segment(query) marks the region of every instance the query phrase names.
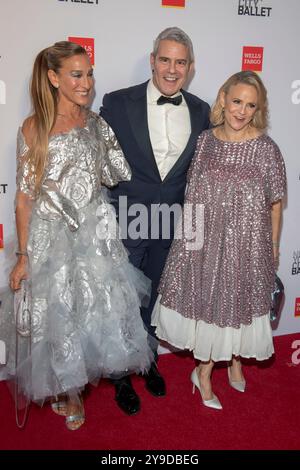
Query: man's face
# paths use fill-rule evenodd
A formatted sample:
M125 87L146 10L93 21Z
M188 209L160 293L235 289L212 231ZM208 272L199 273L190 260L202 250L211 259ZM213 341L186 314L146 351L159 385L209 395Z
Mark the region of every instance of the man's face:
M191 67L191 63L189 58L188 49L185 45L172 40L162 40L159 45L158 51L155 57L151 54L150 60L153 73L153 81L158 90L164 95L171 96L178 92L184 85L187 79Z

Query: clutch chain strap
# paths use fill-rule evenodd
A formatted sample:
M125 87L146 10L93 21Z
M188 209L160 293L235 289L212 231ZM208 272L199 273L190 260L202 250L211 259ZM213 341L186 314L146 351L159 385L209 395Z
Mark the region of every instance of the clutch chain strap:
M30 403L30 399L26 397L26 403L24 412L22 420L20 419L18 406L19 386L17 370L18 364L19 340L20 336L22 337L18 331L17 324L16 325L15 332L16 336L15 361L15 365L16 375L14 391L15 399L15 413L16 423L17 427L21 429L24 428L26 422L28 417L29 407ZM30 310L26 307L25 311L22 312L22 316L23 315L27 314L29 319L29 328L30 334L26 335L26 339L28 342L28 355L31 355L31 317ZM26 306L26 290L24 288L22 301ZM21 301L18 307L19 310Z

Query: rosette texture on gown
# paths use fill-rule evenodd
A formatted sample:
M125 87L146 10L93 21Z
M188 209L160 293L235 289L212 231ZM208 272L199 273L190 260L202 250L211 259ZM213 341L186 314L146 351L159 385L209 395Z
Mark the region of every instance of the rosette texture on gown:
M63 393L79 392L88 382L96 384L100 377L116 378L131 372L143 372L148 369L153 359L147 340L147 335L140 316L140 305L149 298L151 283L143 274L129 263L127 253L119 237L115 211L106 198L101 185L112 186L131 179L131 172L112 130L104 120L93 112L89 112L85 127L50 136L48 161L39 195L34 199L33 185L24 157L28 149L20 128L18 135L18 159L17 188L34 200L30 225L28 245L31 294L31 354L28 355L27 338L19 338L18 365L16 370L15 364L16 350L16 337L13 310L13 294L8 292L4 296L0 313L0 339L5 342L7 351L7 363L0 367L0 379L18 379L19 386L24 393L33 400L38 401Z

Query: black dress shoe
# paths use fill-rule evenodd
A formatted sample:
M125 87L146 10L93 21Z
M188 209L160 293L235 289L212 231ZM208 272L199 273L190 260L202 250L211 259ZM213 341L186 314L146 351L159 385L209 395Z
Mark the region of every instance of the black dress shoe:
M166 389L165 382L163 378L158 371L158 370L155 364L152 364L148 372L144 377L146 384L146 389L153 395L157 397L164 396L166 395Z
M138 396L132 386L131 382L130 377L125 377L121 379L114 381L115 386L116 390L116 394L115 399L118 405L126 414L131 415L136 414L140 409L140 400Z

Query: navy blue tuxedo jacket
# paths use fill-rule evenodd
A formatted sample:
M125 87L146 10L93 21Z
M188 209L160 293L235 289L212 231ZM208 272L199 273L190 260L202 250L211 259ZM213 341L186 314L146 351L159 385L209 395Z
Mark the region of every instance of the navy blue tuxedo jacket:
M186 181L186 174L195 151L198 136L201 132L209 127L209 105L198 97L183 90L182 93L189 109L191 124L191 135L184 150L163 181L161 179L156 163L150 140L147 118L147 82L138 85L106 94L103 99L103 105L100 110L100 114L114 131L132 171L132 179L128 182L122 182L110 191L110 196L119 216L122 209L119 205L119 196L127 196L128 207L136 203L142 203L150 210L151 204L166 204L183 203ZM136 240L126 239L123 244L130 246L138 245L142 240ZM173 237L173 230L172 228L169 243ZM128 222L132 221L132 217L128 217Z

